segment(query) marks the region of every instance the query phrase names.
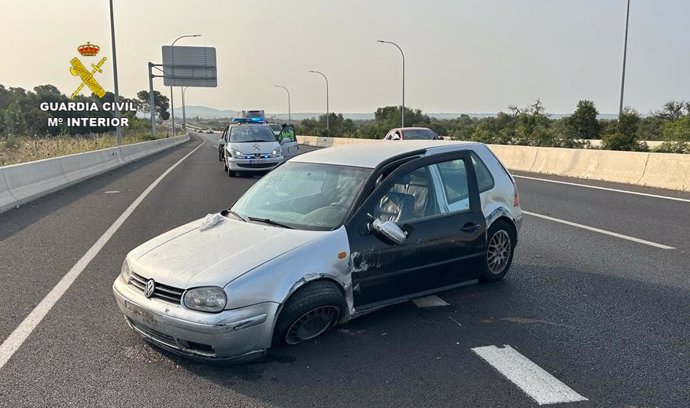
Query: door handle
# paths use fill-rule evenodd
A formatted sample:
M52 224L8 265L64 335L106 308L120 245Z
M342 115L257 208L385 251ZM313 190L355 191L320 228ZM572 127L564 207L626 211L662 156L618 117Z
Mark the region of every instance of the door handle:
M475 223L473 223L467 222L461 229L461 231L465 232L470 233L474 232L480 228L480 225Z

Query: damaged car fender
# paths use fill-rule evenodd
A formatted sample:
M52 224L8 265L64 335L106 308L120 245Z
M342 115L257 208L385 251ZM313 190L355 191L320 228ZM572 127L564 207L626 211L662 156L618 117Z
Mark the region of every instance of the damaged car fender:
M261 300L275 302L282 306L289 297L300 288L309 283L321 279L327 279L333 281L343 290L348 308L346 319L353 312L352 291L352 283L350 273L350 252L346 229L342 227L336 230L319 232L318 237L260 266L248 273L230 282L225 288L228 295L228 308L241 307L255 303Z

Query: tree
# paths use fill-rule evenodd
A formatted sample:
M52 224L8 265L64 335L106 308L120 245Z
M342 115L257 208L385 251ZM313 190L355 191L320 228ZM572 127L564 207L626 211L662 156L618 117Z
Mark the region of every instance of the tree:
M690 115L687 115L677 120L665 123L663 130L664 140L672 142L690 142Z
M626 107L619 117L617 125L614 132L608 134L603 137L603 148L611 150L616 150L633 151L646 150L645 147L638 142L637 136L640 120L639 114L636 110Z
M154 99L155 111L160 119L165 120L169 119L170 115L168 111L169 107L169 101L168 97L163 95L158 91L154 91ZM147 90L142 90L137 93L137 97L139 101L138 108L143 112L151 112L150 101L150 94Z
M682 101L679 102L675 101L669 101L663 105L663 109L654 115L660 119L672 121L679 119L684 115L684 108L690 115L690 102L686 103Z
M572 131L575 138L580 139L599 139L601 132L601 126L597 118L598 112L594 105L594 102L589 100L580 100L574 113L566 119L566 125L568 129Z
M521 109L514 105L507 107L512 113L517 125L515 131L515 135L513 142L520 145L545 146L554 146L553 138L553 133L550 129L551 122L540 99L537 99L533 104Z

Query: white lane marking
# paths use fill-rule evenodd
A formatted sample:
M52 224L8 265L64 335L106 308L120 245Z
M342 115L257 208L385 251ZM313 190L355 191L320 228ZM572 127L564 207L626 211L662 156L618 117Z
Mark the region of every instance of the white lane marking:
M152 190L174 169L187 158L205 144L205 140L188 154L171 166L160 176L143 192L139 196L108 229L57 284L28 315L0 346L0 370L7 362L26 340L33 331L61 297L106 244L121 226Z
M439 297L435 295L423 297L420 298L412 299L412 302L419 308L425 308L436 307L449 306L449 303L448 303Z
M540 218L559 223L607 235L630 241L654 247L662 249L676 249L673 247L629 236L606 230L572 222L544 215L534 213L526 211L522 211L523 214Z
M609 188L597 186L561 181L527 176L513 175L514 177L519 178L538 181L548 182L567 185L601 190L622 193L643 196L654 198L664 199L690 203L690 199L687 199L675 197L665 196L653 194L637 192L619 189Z
M473 351L526 393L530 397L536 401L539 405L583 401L588 399L576 392L530 360L508 345L504 345L504 349L493 346L489 346L472 348Z

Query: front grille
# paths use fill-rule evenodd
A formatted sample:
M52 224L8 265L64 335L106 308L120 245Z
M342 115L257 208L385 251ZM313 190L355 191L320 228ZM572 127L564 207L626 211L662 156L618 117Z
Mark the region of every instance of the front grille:
M184 290L156 282L154 291L151 298L156 298L173 303L180 304ZM145 292L146 285L149 279L143 277L133 272L132 272L130 276L129 284L135 287L143 293Z

